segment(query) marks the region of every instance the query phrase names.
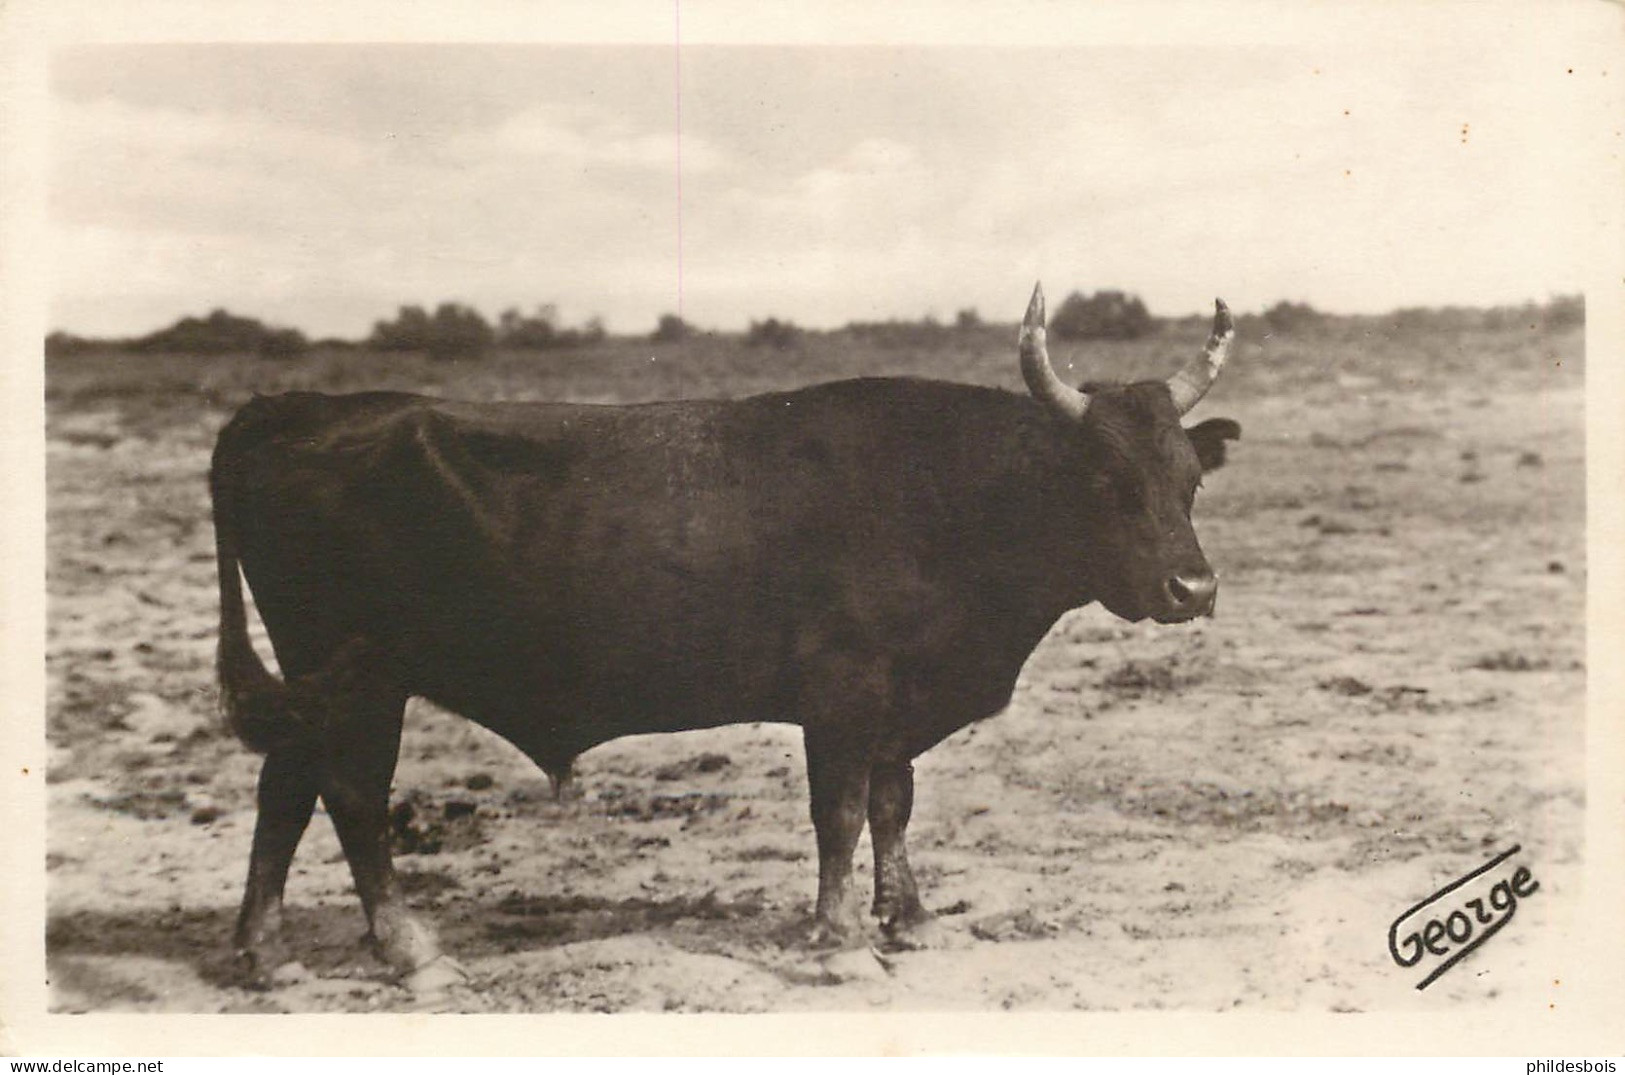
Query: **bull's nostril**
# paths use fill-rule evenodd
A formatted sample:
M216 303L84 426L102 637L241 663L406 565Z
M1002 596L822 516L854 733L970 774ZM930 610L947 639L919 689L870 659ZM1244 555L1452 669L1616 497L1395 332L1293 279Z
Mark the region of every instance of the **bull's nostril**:
M1202 574L1194 577L1172 576L1165 583L1165 589L1174 609L1199 614L1211 607L1217 590L1217 578L1210 574Z

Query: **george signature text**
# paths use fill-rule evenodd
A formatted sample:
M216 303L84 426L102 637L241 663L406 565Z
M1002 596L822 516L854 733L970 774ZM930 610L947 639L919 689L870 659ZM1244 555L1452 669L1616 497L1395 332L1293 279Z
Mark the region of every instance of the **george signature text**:
M1503 870L1499 869L1522 850L1517 844L1461 878L1445 886L1406 910L1389 926L1388 949L1396 964L1409 969L1431 958L1440 960L1415 987L1421 991L1505 926L1514 917L1519 902L1540 888L1528 866L1520 865Z

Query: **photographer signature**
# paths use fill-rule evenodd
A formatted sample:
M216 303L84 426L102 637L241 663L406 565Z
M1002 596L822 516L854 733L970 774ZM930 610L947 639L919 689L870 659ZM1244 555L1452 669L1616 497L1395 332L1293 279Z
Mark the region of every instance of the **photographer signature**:
M1421 991L1505 926L1515 915L1518 903L1540 888L1531 871L1521 864L1493 883L1483 877L1519 853L1522 845L1517 845L1415 904L1395 919L1388 933L1388 951L1399 967L1414 967L1428 957L1445 957L1415 987ZM1401 935L1401 927L1409 925L1408 931Z

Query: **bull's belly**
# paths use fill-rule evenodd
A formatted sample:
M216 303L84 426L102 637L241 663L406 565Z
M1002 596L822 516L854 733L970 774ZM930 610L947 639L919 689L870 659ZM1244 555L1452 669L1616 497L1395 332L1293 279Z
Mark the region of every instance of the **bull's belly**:
M688 653L641 648L585 653L572 644L559 652L513 654L495 665L455 668L440 655L435 674L412 684L415 692L500 734L547 768L559 766L594 747L625 736L695 730L751 722L805 724L809 719L809 666L794 657L774 660L748 651L704 658ZM872 727L877 739L896 744L913 758L969 724L997 715L1009 704L1021 662L985 653L909 654L906 659L877 652L874 657L891 663L895 680L889 696L879 704L862 698L839 699L833 712L842 720ZM825 705L816 705L812 713L831 713Z
M533 757L567 760L594 746L629 735L692 730L749 722L795 722L775 668L766 661L685 659L670 653L607 651L585 653L573 643L560 650L518 650L450 661L446 652L426 654L411 663L421 671L410 682L411 691L497 732Z

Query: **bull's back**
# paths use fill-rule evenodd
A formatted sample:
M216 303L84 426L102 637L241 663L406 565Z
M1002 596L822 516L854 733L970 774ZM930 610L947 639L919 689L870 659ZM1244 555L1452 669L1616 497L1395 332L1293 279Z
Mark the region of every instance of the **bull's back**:
M601 741L621 734L773 717L787 595L768 580L781 575L761 555L770 497L749 495L763 486L719 440L713 423L721 405L701 404L633 408L460 404L392 393L339 397L298 394L251 401L221 434L214 467L231 473L235 514L244 570L283 666L295 674L318 667L326 654L359 635L391 655L411 689L522 739L526 723L540 721L560 736Z
M600 407L557 404L470 404L391 394L332 397L298 394L254 401L223 431L215 462L236 474L243 567L284 666L307 667L354 635L377 641L394 657L411 689L518 738L539 727L577 751L619 735L787 717L798 664L827 646L908 647L952 645L965 617L964 598L921 563L931 533L959 532L931 517L938 494L930 470L964 445L928 442L945 409L985 407L973 389L876 383L834 386L743 401Z

